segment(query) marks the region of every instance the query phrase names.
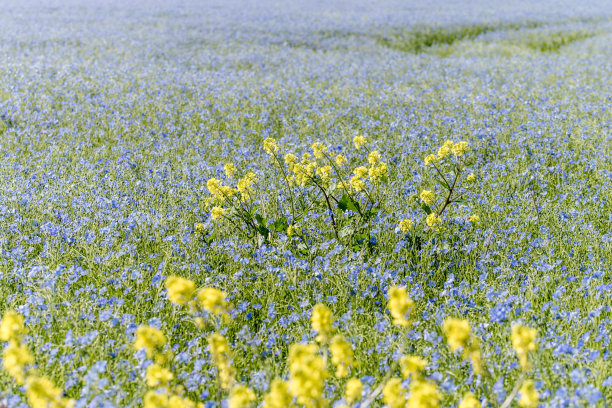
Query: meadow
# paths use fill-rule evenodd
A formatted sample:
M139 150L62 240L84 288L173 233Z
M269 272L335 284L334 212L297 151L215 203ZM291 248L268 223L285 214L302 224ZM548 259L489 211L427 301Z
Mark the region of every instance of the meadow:
M606 1L340 1L163 1L7 0L0 5L0 274L1 406L12 407L278 408L287 407L607 407L612 405L612 6Z

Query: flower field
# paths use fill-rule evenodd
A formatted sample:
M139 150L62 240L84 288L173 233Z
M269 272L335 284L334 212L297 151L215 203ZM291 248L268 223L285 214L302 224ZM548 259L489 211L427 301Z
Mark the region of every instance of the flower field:
M0 407L284 408L612 407L612 3L605 1L369 1L119 0L6 0L0 6Z

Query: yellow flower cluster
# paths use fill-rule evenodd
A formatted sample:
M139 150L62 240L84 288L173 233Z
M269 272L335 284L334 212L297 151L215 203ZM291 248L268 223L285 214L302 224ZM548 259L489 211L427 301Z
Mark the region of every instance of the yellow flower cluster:
M324 156L328 151L326 147L321 143L320 142L316 142L312 145L313 155L318 159L322 159Z
M25 327L23 316L12 310L8 310L4 315L0 324L0 340L4 341L8 341L8 345L3 349L2 362L4 368L7 372L15 381L19 385L25 385L25 393L29 403L32 408L72 408L76 401L63 397L63 391L47 378L37 374L35 368L29 366L34 360L27 346L21 343L24 335L27 331Z
M328 187L331 181L331 175L332 167L329 165L325 165L327 166L323 166L316 169L316 174L321 180L323 186Z
M464 155L468 147L468 143L464 141L458 142L456 143L451 140L446 140L442 146L438 149L437 156L431 155L426 156L424 161L426 166L441 160L447 157L452 154L456 157L460 157Z
M231 163L226 163L224 166L224 170L227 177L229 178L233 178L237 171L237 170L236 166L233 163L229 162Z
M463 397L461 401L458 406L458 408L479 408L481 407L481 403L475 396L472 392L467 392Z
M249 172L242 178L237 182L237 190L241 195L242 201L247 201L251 199L253 195L254 190L253 189L253 185L257 183L258 180L256 176L253 172Z
M355 146L356 149L358 150L363 146L366 144L366 140L364 136L359 135L354 137L353 142Z
M134 344L135 349L139 350L141 349L145 349L147 358L151 358L157 355L162 354L164 346L167 344L167 339L161 330L155 328L150 326L142 325L136 329Z
M216 288L209 287L205 287L196 292L195 283L187 279L175 276L169 276L165 282L169 300L173 303L183 306L188 306L192 309L204 311L216 315L221 315L227 313L229 306L226 300L226 293Z
M263 142L263 146L264 150L266 153L271 155L279 150L279 148L275 140L271 138L266 138Z
M407 327L410 323L408 319L411 312L414 307L414 303L408 295L405 287L392 286L388 290L389 303L387 307L389 310L393 319L393 324Z
M352 378L347 381L344 396L345 401L349 404L352 404L356 402L361 400L363 391L363 384L358 378Z
M169 382L173 379L173 375L171 371L155 363L148 366L146 370L146 379L148 387L167 387Z
M342 166L347 162L347 157L342 154L338 154L336 157L335 161L337 166L341 167Z
M322 343L326 343L330 333L331 333L333 320L331 311L328 307L324 305L319 303L314 306L311 317L311 321L312 329L317 332L316 341Z
M537 334L537 330L518 324L514 324L511 330L511 341L514 349L519 359L520 364L523 370L530 370L530 363L528 359L528 353L537 349L535 342Z
M423 190L420 194L420 198L426 205L431 206L435 201L435 195L432 191L428 190Z
M402 357L399 362L402 376L405 380L411 377L414 379L420 378L422 374L428 363L427 361L417 356L408 355Z
M402 233L406 233L410 231L413 227L414 226L414 222L412 220L408 219L404 219L400 221L399 226L400 230Z
M479 375L482 371L482 356L479 338L471 335L471 328L469 322L466 320L455 318L448 318L443 322L442 329L447 339L448 344L451 350L455 351L460 348L463 348L463 358L471 361L475 373Z
M329 348L332 356L331 361L337 369L335 374L337 378L344 378L348 376L349 368L353 365L354 359L354 354L350 343L348 343L342 335L337 335L332 338Z
M325 381L328 375L326 368L325 360L318 353L318 347L314 344L295 344L290 347L289 354L289 388L294 397L296 397L298 404L302 405L307 408L318 408L324 406L326 402L323 397L323 393Z
M175 394L169 395L167 391L163 389L156 390L149 390L145 395L143 402L144 408L203 408L203 403L195 403L189 399Z
M184 306L191 302L195 293L195 283L187 279L175 276L171 276L166 279L165 283L167 290L169 300L173 303Z
M227 390L230 389L234 382L234 370L231 364L232 361L230 348L225 337L217 333L213 333L208 338L208 345L212 360L217 368L219 381L222 388Z
M522 385L520 389L520 397L518 402L520 407L525 408L536 408L539 404L539 394L535 387L533 380L526 380Z
M467 219L467 221L473 223L471 224L476 225L480 223L480 219L478 215L475 214L470 216Z
M353 169L353 176L349 179L349 184L354 190L358 192L364 190L366 186L364 179L365 179L368 173L368 169L363 166Z
M433 230L435 229L442 224L442 220L439 216L432 212L426 218L426 224Z
M289 391L288 384L280 379L274 379L271 384L269 393L264 397L263 408L285 408L290 407L291 402L293 398Z
M409 389L410 393L406 407L407 408L439 408L442 397L436 385L430 381L421 379L418 379L410 383Z
M402 387L402 379L395 377L388 380L382 390L383 398L384 403L390 408L404 408L406 403L405 395L406 391Z

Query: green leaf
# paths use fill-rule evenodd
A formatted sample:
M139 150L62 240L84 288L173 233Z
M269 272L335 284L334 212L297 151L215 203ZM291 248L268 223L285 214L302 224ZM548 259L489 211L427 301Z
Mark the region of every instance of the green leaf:
M360 207L358 202L351 197L347 194L344 194L341 199L338 203L338 208L344 212L348 210L359 212Z
M255 219L260 226L264 226L264 228L266 224L266 220L258 213L257 212L254 216Z
M430 207L424 203L421 203L421 207L427 214L428 215L432 213L432 211Z
M289 225L286 217L281 217L269 226L272 230L279 232L284 231L286 231Z

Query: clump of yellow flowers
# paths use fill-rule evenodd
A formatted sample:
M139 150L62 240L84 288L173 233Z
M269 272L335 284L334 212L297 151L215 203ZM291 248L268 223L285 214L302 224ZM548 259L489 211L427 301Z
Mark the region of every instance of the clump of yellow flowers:
M21 342L27 331L24 322L24 317L15 311L9 309L4 315L0 324L0 340L8 342L4 349L2 359L4 368L17 384L25 387L25 394L29 404L33 408L60 408L73 407L76 402L63 396L63 390L55 385L50 379L38 374L33 366L34 360L27 346Z
M389 299L387 307L391 314L393 320L393 324L407 327L410 323L410 315L414 307L414 303L408 295L405 287L392 286L388 290L388 295Z

